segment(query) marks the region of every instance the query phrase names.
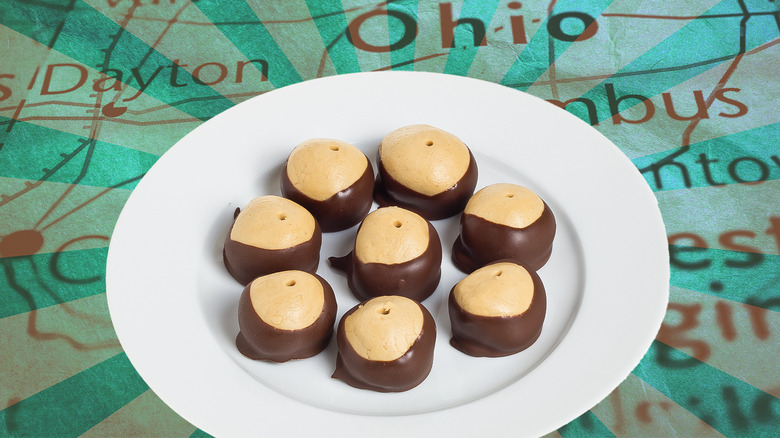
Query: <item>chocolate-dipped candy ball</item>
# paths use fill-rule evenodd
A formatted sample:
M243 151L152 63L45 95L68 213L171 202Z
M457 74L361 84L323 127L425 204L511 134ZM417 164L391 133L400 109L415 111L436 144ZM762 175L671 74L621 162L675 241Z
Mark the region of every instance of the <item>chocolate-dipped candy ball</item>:
M471 197L460 219L460 233L453 246L452 259L456 267L465 273L469 273L482 266L498 260L507 259L528 267L536 272L549 260L556 229L555 217L549 207L538 195L528 188L514 184L502 183L488 186L480 190Z
M238 319L240 331L236 339L236 346L242 354L252 359L279 362L310 357L315 355L325 349L332 335L336 316L337 306L333 290L325 280L317 275L297 270L291 270L274 273L257 278L244 288L239 300Z
M317 220L324 232L340 231L355 225L361 221L370 210L373 200L374 175L372 165L363 152L353 145L339 140L317 138L305 141L294 148L286 161L281 178L281 191L283 195L309 210Z
M436 332L435 322L428 310L416 301L401 296L380 296L362 303L349 310L340 320L337 330L337 343L338 351L336 368L332 377L341 380L354 387L382 392L399 392L411 389L423 382L432 369Z
M349 287L355 297L359 300L385 295L401 295L421 302L431 295L438 285L441 275L442 249L440 239L436 230L429 222L414 212L398 207L384 207L371 212L363 221L358 229L353 250L345 256L329 258L331 266L346 273Z
M380 206L395 205L414 211L429 220L445 219L461 212L474 191L477 181L477 167L476 162L468 147L457 137L450 133L428 125L412 125L397 129L386 135L380 143L377 162L378 172L374 196Z
M448 303L452 332L451 345L468 355L482 357L499 357L514 354L526 349L536 341L541 333L546 311L546 296L543 284L536 273L512 262L498 262L476 270L458 283L450 292Z
M322 239L322 234L319 224L305 208L286 198L270 195L256 198L249 202L243 210L236 209L234 221L226 238L223 253L224 263L229 273L240 283L246 285L257 277L279 271L295 269L313 273L317 270Z

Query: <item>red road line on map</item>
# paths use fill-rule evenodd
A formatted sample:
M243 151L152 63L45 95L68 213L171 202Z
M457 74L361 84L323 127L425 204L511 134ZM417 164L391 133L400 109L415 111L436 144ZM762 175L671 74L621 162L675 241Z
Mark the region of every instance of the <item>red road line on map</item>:
M16 106L16 108L14 113L11 118L11 119L18 120L18 118L20 114L22 109L25 105L26 101L26 99L22 99Z
M6 195L4 194L0 195L0 207L10 202L42 184L42 181L38 181L34 182L26 181L25 184L25 188L12 195Z
M178 20L178 18L191 3L188 2L183 5L174 15L171 19L167 20L167 25L163 30L158 37L150 47L155 50L157 46L161 41L162 39L172 27ZM132 18L138 18L136 17L129 17Z
M32 309L28 315L27 334L33 339L46 341L53 340L62 340L66 342L73 348L80 351L87 351L112 348L120 347L118 340L110 340L98 342L91 344L85 344L66 334L55 332L43 332L38 330L37 325L37 311L40 309Z
M739 17L745 15L741 13L737 14L728 14L705 16L707 15L689 16L670 16L646 14L632 14L610 13L603 13L602 16L609 17L634 18L660 19L662 20L666 19L671 20L690 20L700 18L720 18Z
M53 105L74 106L79 107L96 108L93 104L62 101L43 101L45 102L29 103L24 105L25 108L30 108L42 106ZM176 102L169 104L165 104L151 107L141 110L133 110L128 108L128 113L138 115L160 110L171 108L175 108ZM252 97L266 93L268 91L261 91L259 92L236 93L223 95L223 97L229 98L246 97ZM13 106L0 108L0 112L14 110L19 106L17 104ZM20 119L14 119L20 121L29 120L30 117L26 118ZM198 100L196 97L194 100Z
M85 176L91 153L90 148L94 147L95 138L99 135L100 129L99 116L103 92L98 92L89 96L95 98L95 103L92 109L92 117L87 118L92 122L83 128L89 128L89 138L92 140L87 144L87 156L85 160L80 173L73 182L51 206L37 222L34 227L37 228L60 204L80 181ZM41 229L44 230L71 213L67 213ZM90 113L90 110L85 111Z
M195 122L202 122L202 120L196 118L184 119L176 119L152 121L148 121L144 122L121 119L105 118L102 117L98 120L106 122L113 122L141 126L165 124ZM19 121L42 120L50 121L71 120L77 121L92 120L92 117L54 117L33 116L29 117L17 119Z
M175 105L192 101L196 101L200 99L196 98L193 98L191 99L187 99L183 101L151 107L141 110L136 110L128 109L127 113L138 115L147 113L159 110L163 110L169 108L175 108ZM244 93L237 93L222 95L224 97L229 99L239 97L252 97L260 95L269 91L250 92Z
M106 50L105 64L104 67L108 69L108 64L111 53L117 44L122 32L127 31L126 27L134 17L135 11L142 4L139 2L134 1L132 5L123 16L121 21L116 23L123 29L111 37L116 39L109 44L109 50ZM111 100L112 103L116 104L127 88L128 88L129 84L124 84ZM142 58L141 64L143 64L147 58L148 54ZM154 50L156 46L149 47ZM185 7L190 3L186 3L184 7Z
M736 69L743 56L746 54L740 52L732 61L726 72L718 82L716 86L707 98L705 102L705 107L709 108L712 103L715 99L715 94L723 88L728 80ZM693 119L683 132L682 137L682 146L690 146L690 137L692 132L698 124L703 118L702 116L698 116L697 118Z
M706 108L709 108L712 103L715 99L715 94L723 88L736 69L739 63L745 55L755 53L780 43L780 38L771 42L758 47L748 52L738 54L732 61L726 72L719 81L718 83L706 100ZM700 116L690 122L682 134L682 146L689 146L691 133L703 118Z
M558 84L579 82L593 80L603 80L611 78L615 73L610 73L606 74L587 76L582 76L571 78L555 79ZM776 39L771 41L744 53L747 54L754 54L770 47L776 44L780 43L780 39ZM534 82L534 86L543 85L549 85L551 81L547 80L543 81Z
M134 19L138 19L152 21L163 21L168 23L155 41L149 46L151 50L155 50L162 40L175 24L181 24L184 22L177 19L191 3L187 3L178 10L171 19L153 19L150 17L139 17L135 15L135 9L140 3L133 5L124 16L121 22L117 23L126 32L130 21ZM230 94L226 95L209 86L224 98L241 97L249 95L259 94L261 93L248 93ZM127 87L126 84L110 101L116 104L117 103ZM140 114L152 111L150 110L135 111L127 109L130 114ZM172 104L158 106L154 108L163 108L172 107ZM143 58L142 63L145 62L149 54L149 53ZM263 24L259 20L257 24ZM201 122L204 120L196 119ZM158 123L148 123L151 124L160 124ZM215 25L210 22L209 25Z
M92 122L83 128L89 129L89 136L92 140L87 145L86 157L80 173L73 182L51 206L34 226L38 227L69 194L85 175L88 168L91 157L91 150L94 146L95 138L99 135L101 123L99 123L101 118L99 115L102 101L103 92L98 92L89 96L95 98L95 104L92 111L92 116L88 119ZM41 231L60 221L60 220L82 207L78 207L56 219L48 225L42 228Z
M58 306L70 315L95 324L99 324L105 326L110 326L111 322L99 317L99 316L72 309L68 303L63 301L54 291L50 289L46 283L41 280L42 277L39 275L34 263L31 263L38 284L52 296L56 301L61 302ZM56 257L67 248L74 243L80 241L90 239L96 239L108 242L110 240L109 236L99 235L84 235L72 239L61 245L55 251L51 263L56 263ZM52 271L59 271L60 270L53 266ZM63 274L59 272L60 277ZM93 279L97 281L98 277Z
M86 344L78 341L69 335L55 332L43 332L38 330L37 318L37 314L40 309L34 308L35 303L31 293L16 282L15 275L9 264L3 263L3 267L8 279L9 285L25 299L30 303L31 309L28 313L28 319L26 331L31 338L39 340L62 340L66 342L73 348L80 351L120 347L119 343L117 339L103 341L90 344ZM39 274L32 258L26 258L37 278L39 278ZM45 285L38 280L41 285L48 289ZM65 303L57 303L62 307Z
M74 208L70 211L61 216L39 230L41 231L45 230L50 227L72 214L94 201L103 196L114 189L108 188L100 192L96 195ZM70 185L66 191L67 194L77 185ZM59 200L54 204L52 208L58 204ZM61 198L65 196L65 193L64 193Z
M548 16L552 14L554 7L557 3L557 0L551 0L551 1L548 5L547 10Z
M553 59L555 55L554 52L554 42L550 39L548 43L548 54L550 63L548 69L548 74L549 80L544 82L550 86L551 94L554 99L559 99L558 86L563 81L559 81L556 75L556 61ZM595 19L582 33L574 42L582 41L588 38L584 38L585 35L589 35L592 29L594 34L595 32L594 28L598 27L597 21Z
M86 110L87 113L91 112L92 116L90 119L92 123L84 128L89 128L89 138L96 139L99 135L101 126L100 122L102 118L100 114L102 106L102 101L103 93L104 92L100 91L93 94L89 97L95 97L95 104L92 110Z
M548 59L549 65L547 70L549 79L548 84L550 86L551 92L554 98L558 98L558 94L556 76L556 68L555 64L554 59L549 59L554 57L554 43L552 39L548 37ZM553 10L558 0L552 0L548 6L548 16L552 15Z
M621 434L625 433L625 416L622 407L623 404L621 395L620 388L615 388L615 390L609 395L610 403L614 413L615 417L615 423L613 428L611 428L612 431Z
M670 16L647 14L634 14L612 13L603 13L602 16L609 17L634 18L642 18L664 20L690 20L704 18L729 18L749 16L775 15L777 12L746 12L744 13L720 14L688 16Z
M371 71L386 71L399 66L426 60L447 55L449 53L440 53L438 54L428 55L399 63L393 64L392 65L373 70Z
M86 103L82 103L62 101L44 101L46 102L41 102L25 104L25 108L30 108L52 104L64 105L66 106L89 107L93 109L94 105ZM13 106L0 108L0 111L9 111L17 108L17 104Z
M65 190L51 206L47 210L43 215L33 227L33 229L37 229L37 228L52 212L60 203L76 186L75 184L70 184ZM44 227L43 229L39 230L40 232L47 227Z
M261 21L258 16L258 21L247 21L225 22L200 22L185 20L178 20L177 24L183 24L199 26L239 25L250 24L271 24L302 23L315 20L315 19L336 14L326 14L321 16L287 20L271 20ZM343 13L351 12L371 7L378 7L383 3L378 3L373 5L368 5L355 7L343 10ZM169 21L163 18L139 16L132 17L135 19L147 21ZM342 13L340 10L338 14Z
M84 166L87 166L90 153L88 149L87 154L87 159L82 167L82 171L76 178L72 185L69 185L66 189L48 209L39 220L35 223L34 228L37 228L60 204L69 194L85 174L86 170ZM100 106L102 92L90 96L96 98L95 105L92 107L99 110L97 111L93 111L93 116L87 119L92 121L90 133L91 143L95 141L94 138L99 131L99 129L95 129ZM49 228L46 225L42 230ZM89 147L89 143L86 143L87 147ZM54 221L55 224L59 219ZM89 124L86 128L90 128Z

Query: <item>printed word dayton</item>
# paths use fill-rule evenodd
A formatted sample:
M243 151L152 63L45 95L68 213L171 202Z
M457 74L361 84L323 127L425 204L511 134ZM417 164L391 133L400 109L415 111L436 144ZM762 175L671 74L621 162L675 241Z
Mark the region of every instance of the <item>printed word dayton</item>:
M98 72L90 71L82 65L72 63L51 64L44 67L40 96L66 94L80 89L86 85L96 92L121 91L133 80L139 85L134 95L123 99L124 103L134 100L144 93L157 77L166 78L170 87L178 88L192 84L211 86L226 81L238 84L244 82L246 76L250 76L249 80L268 81L268 62L262 59L235 62L235 70L230 66L217 62L206 62L195 67L189 72L184 69L190 65L181 63L179 59L174 59L170 65L150 67L143 74L141 66L131 68L128 76L120 69L108 68ZM14 90L0 82L0 102L12 96ZM39 66L34 72L27 88L32 89L43 69ZM12 74L0 74L0 78L14 79L16 76ZM88 80L92 78L90 87Z

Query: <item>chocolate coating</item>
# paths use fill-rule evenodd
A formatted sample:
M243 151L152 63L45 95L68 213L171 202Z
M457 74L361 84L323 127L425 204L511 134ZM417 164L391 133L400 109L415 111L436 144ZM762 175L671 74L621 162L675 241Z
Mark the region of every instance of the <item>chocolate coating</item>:
M506 356L520 352L531 346L540 336L546 312L546 293L540 278L533 270L527 270L532 277L534 289L532 300L528 309L521 314L513 316L485 316L473 314L464 310L457 302L454 296L454 287L449 296L448 305L451 327L453 335L449 343L454 347L465 354L478 357L499 357Z
M517 228L495 223L474 215L464 213L460 220L460 233L452 248L452 260L456 267L467 274L481 267L499 260L505 260L514 262L535 271L541 268L549 260L556 229L556 222L553 214L545 202L541 216L532 224L524 228Z
M432 368L436 334L436 326L433 318L426 308L418 302L423 314L423 324L421 333L406 353L397 359L390 361L377 361L364 358L356 352L347 339L344 326L346 318L357 310L359 305L352 308L341 318L337 330L337 340L338 352L335 370L332 377L343 381L353 387L381 392L402 392L416 387L426 379Z
M377 158L378 173L374 190L374 200L381 206L399 206L412 211L429 220L437 220L447 218L456 215L464 209L469 199L473 194L476 187L478 175L477 165L473 155L469 150L470 161L467 170L461 179L454 185L448 189L436 195L430 196L422 194L405 186L392 177L385 169L379 156Z
M441 276L442 249L440 240L436 229L428 222L429 237L428 248L419 256L406 262L394 264L372 263L363 263L355 254L354 250L342 257L330 257L329 262L333 268L345 272L350 290L357 299L363 301L374 297L386 295L400 295L420 302L429 297L435 290L439 283Z
M315 322L305 328L296 330L282 330L267 324L258 316L253 307L250 295L250 284L245 287L239 299L238 318L240 330L236 339L236 346L241 353L250 359L280 362L311 357L324 350L331 339L337 311L337 305L334 293L330 285L320 276L313 274L323 286L324 302L322 312Z
M371 163L367 158L367 167L362 176L351 186L335 194L331 197L323 201L313 199L303 193L294 186L290 180L287 171L287 163L283 168L281 180L281 191L283 196L299 204L308 210L315 218L320 225L323 232L331 232L344 230L358 224L368 213L373 203L374 173Z
M275 272L287 270L300 270L315 274L318 267L322 240L322 233L319 225L315 219L315 226L312 238L308 241L285 249L269 249L261 248L235 241L230 237L233 226L232 224L226 238L223 251L223 260L227 270L233 278L243 285L247 285L255 278ZM241 209L236 208L234 215L234 223Z

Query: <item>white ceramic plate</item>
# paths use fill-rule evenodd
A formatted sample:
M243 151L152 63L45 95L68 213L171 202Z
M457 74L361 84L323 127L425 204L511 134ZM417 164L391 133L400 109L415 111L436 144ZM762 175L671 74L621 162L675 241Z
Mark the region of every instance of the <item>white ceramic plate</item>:
M529 436L547 434L577 417L606 397L639 362L653 340L663 318L668 300L669 269L665 230L654 196L631 162L601 134L572 115L535 97L485 81L428 73L384 72L344 75L304 82L262 95L226 111L191 132L161 158L132 193L118 221L110 245L107 270L108 302L114 326L128 357L151 388L180 415L204 431L217 436L314 436L318 434L354 436ZM233 345L237 331L237 301L242 289L225 271L221 257L222 244L234 211L256 196L278 193L281 166L294 145L311 137L327 137L352 142L374 160L379 140L393 128L424 122L457 134L473 151L479 167L478 188L497 182L519 183L537 191L556 214L558 229L551 259L539 272L548 294L548 312L541 338L528 350L506 358L473 358L451 348L446 296L452 286L464 276L450 263L451 245L458 233L458 217L434 222L444 245L443 278L435 294L424 302L436 320L438 333L433 371L420 386L404 393L386 394L356 389L330 377L335 365L335 342L315 358L281 364L252 361L239 354ZM327 256L346 254L351 248L356 228L325 235L319 272L335 288L340 316L358 302L348 291L345 278L327 266Z

